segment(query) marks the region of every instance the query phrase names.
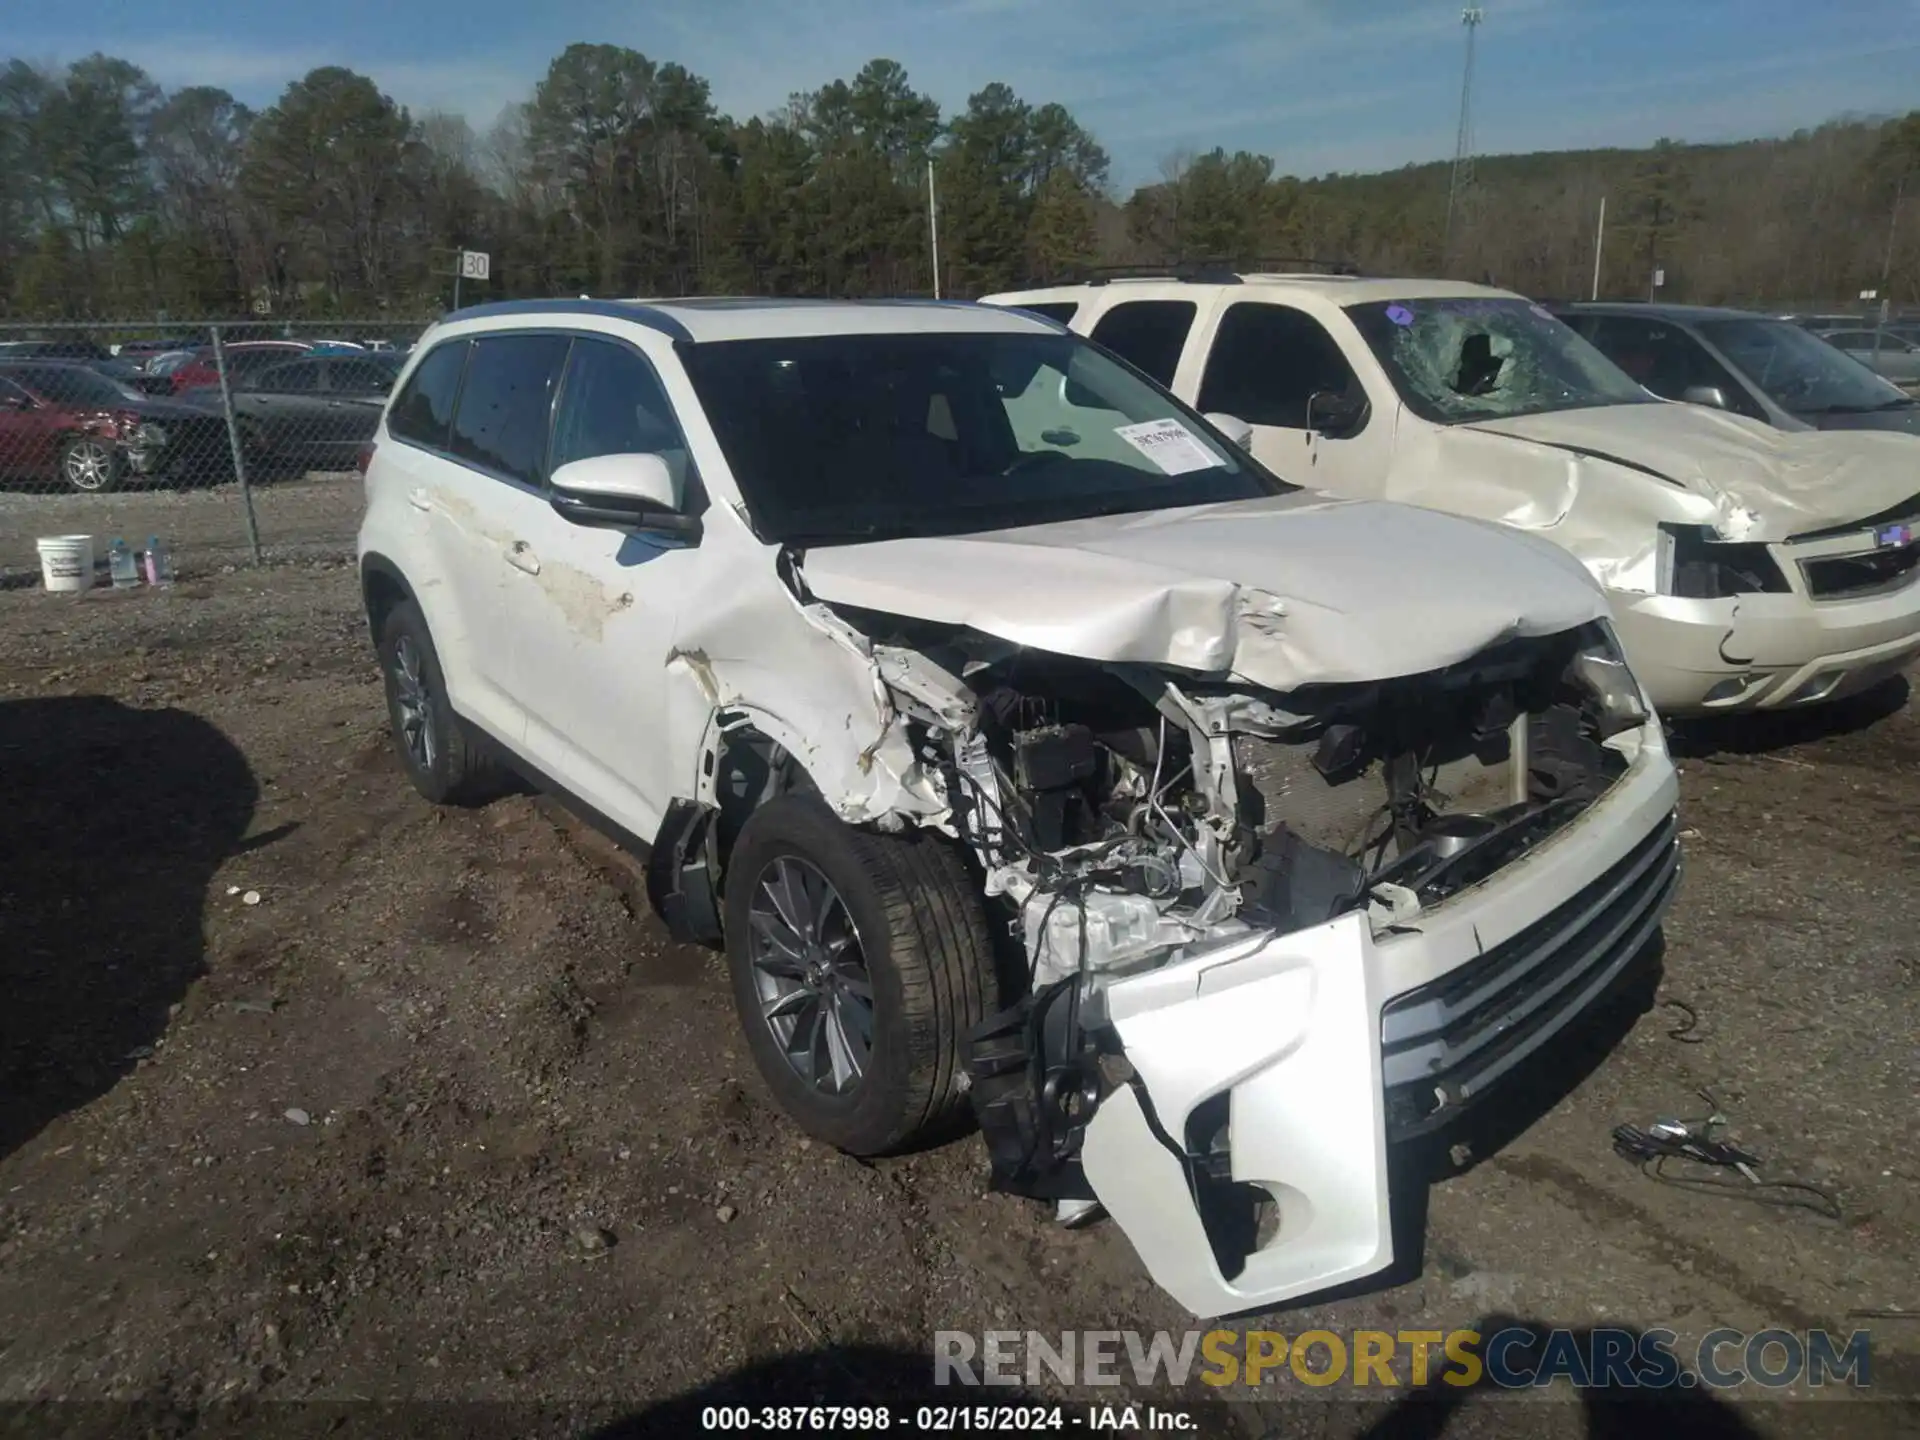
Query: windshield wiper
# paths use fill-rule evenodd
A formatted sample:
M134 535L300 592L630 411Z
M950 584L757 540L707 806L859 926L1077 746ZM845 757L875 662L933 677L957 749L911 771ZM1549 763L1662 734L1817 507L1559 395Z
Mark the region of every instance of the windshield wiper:
M1877 413L1914 406L1917 402L1909 397L1902 396L1888 401L1869 405L1836 404L1811 408L1798 412L1805 414L1830 415L1851 415Z

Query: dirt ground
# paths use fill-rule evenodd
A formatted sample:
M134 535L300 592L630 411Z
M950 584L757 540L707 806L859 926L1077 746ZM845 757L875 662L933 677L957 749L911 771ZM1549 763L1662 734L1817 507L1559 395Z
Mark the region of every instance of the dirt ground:
M514 1433L572 1433L622 1421L633 1432L696 1433L697 1410L647 1407L730 1393L838 1402L922 1386L934 1330L1189 1329L1110 1225L1064 1232L1032 1203L991 1193L978 1140L867 1164L810 1145L770 1106L738 1036L716 956L666 941L629 866L531 795L442 812L416 798L394 764L351 567L337 562L189 575L175 590L59 599L22 588L0 599L0 1402L154 1400L178 1408L167 1435L270 1409L280 1429L326 1409L275 1402L501 1402L515 1409L392 1411L385 1433L511 1415ZM1271 1318L1278 1329L1448 1329L1508 1317L1545 1325L1671 1327L1689 1342L1713 1327L1872 1330L1875 1396L1732 1407L1694 1397L1690 1433L1796 1433L1817 1413L1847 1434L1909 1433L1920 1424L1920 1323L1884 1312L1919 1312L1920 717L1903 684L1831 715L1683 736L1686 869L1653 1008L1560 1052L1529 1086L1519 1134L1482 1136L1457 1174L1422 1156L1399 1282ZM1609 1151L1612 1125L1706 1111L1708 1089L1766 1170L1834 1189L1842 1219L1663 1187ZM1354 1410L1295 1384L1208 1418L1224 1434L1352 1434L1402 1411ZM1404 1433L1612 1434L1575 1406L1478 1393ZM59 1404L28 1412L36 1432L117 1433L124 1411Z

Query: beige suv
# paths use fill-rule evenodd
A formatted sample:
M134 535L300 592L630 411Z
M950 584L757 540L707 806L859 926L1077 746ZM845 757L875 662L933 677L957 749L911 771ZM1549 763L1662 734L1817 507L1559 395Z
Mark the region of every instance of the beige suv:
M988 302L1042 313L1097 341L1200 410L1245 423L1252 454L1287 479L1344 496L1400 501L1504 524L1563 546L1605 586L1628 658L1663 713L1738 711L1814 704L1856 692L1905 667L1920 651L1920 439L1895 433L1788 433L1725 411L1657 399L1545 309L1509 292L1448 281L1250 273L1204 283L1156 276L998 295Z

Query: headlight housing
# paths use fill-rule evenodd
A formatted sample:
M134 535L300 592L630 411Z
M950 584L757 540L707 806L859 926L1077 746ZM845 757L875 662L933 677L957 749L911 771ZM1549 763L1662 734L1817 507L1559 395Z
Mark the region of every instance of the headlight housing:
M1582 632L1583 643L1568 666L1568 674L1587 689L1595 702L1603 738L1644 725L1653 713L1642 689L1629 667L1610 623L1601 619Z
M1658 593L1683 598L1715 599L1755 593L1786 593L1791 590L1786 578L1765 543L1721 541L1708 526L1660 524L1655 582Z

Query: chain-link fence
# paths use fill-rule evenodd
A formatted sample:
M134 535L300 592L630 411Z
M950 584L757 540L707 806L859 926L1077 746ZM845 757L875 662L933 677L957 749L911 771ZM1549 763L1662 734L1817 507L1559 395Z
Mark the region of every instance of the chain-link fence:
M185 572L265 558L341 555L351 550L360 512L359 459L407 353L429 319L264 323L258 319L194 322L0 323L0 583L39 583L39 540L88 535L103 581L116 540L138 553L157 539Z

